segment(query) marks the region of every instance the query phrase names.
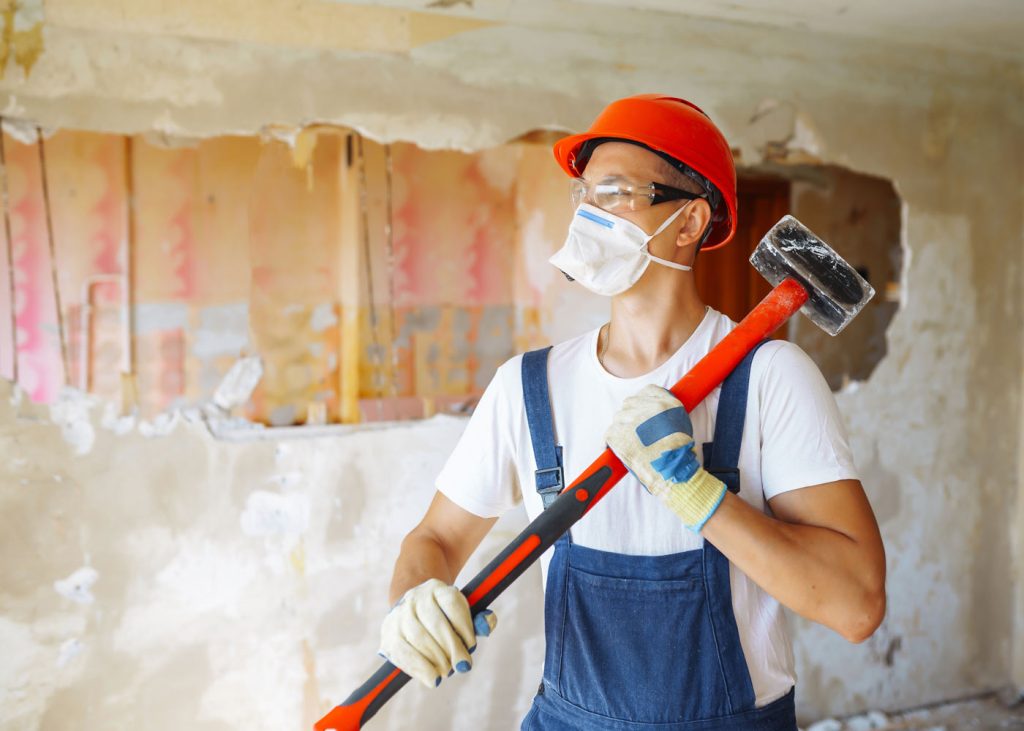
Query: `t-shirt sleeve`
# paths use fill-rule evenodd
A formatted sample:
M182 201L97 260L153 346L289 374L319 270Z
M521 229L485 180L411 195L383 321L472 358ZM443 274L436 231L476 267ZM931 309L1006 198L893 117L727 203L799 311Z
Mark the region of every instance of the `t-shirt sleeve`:
M759 386L761 428L761 472L763 492L766 500L786 491L843 479L858 479L841 416L834 397L826 381L816 365L802 349L792 343L779 342L766 365Z
M512 432L511 409L506 381L509 362L499 368L484 392L470 418L465 430L435 481L436 489L464 509L480 517L496 517L520 503L521 495L516 471Z

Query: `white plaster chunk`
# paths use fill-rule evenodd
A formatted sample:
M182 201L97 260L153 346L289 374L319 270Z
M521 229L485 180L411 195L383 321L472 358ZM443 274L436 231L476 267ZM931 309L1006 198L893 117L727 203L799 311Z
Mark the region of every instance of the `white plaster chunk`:
M108 402L104 408L101 424L104 428L120 436L130 433L135 430L136 422L136 416L132 414L121 415L118 408L113 402Z
M263 375L264 369L262 359L258 356L250 356L237 360L225 375L216 390L212 398L213 403L225 411L229 411L233 408L244 404L248 401Z
M90 411L96 403L96 399L74 388L63 387L50 407L51 420L60 427L64 439L73 449L76 454L83 455L91 451L95 441L95 430L91 422Z
M77 638L69 638L62 643L59 652L56 663L58 668L63 668L82 653L84 646L82 642Z
M138 425L139 433L145 437L149 438L165 436L174 431L178 425L183 420L181 412L177 410L162 412L149 421L140 421Z
M81 605L91 604L96 600L90 589L99 577L99 573L92 567L84 566L74 572L66 578L54 582L54 589L62 596Z
M888 726L888 719L886 715L878 711L872 711L846 720L846 731L869 731L872 729L882 729Z
M36 124L31 120L15 119L5 116L2 123L3 131L23 145L34 145L38 140L38 134ZM23 113L25 109L16 103L15 98L12 94L3 115L14 114L19 110ZM43 132L44 139L50 136Z

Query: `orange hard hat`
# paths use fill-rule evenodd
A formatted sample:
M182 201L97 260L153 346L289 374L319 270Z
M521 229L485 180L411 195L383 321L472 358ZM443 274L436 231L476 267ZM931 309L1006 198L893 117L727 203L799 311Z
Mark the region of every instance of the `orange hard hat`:
M645 94L620 99L609 104L594 121L587 132L562 138L554 144L554 155L560 166L572 177L580 177L587 162L586 155L581 160L580 149L587 141L612 138L638 143L695 171L714 186L722 201L713 207L712 224L702 249L709 250L725 245L735 234L737 213L736 174L730 147L722 133L699 107L683 99L655 94Z

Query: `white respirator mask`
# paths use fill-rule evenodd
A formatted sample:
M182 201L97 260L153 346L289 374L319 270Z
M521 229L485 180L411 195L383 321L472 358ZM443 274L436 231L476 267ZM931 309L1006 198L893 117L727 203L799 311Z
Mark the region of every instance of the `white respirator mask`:
M558 268L567 276L597 294L610 297L626 291L640 278L651 261L682 271L691 271L692 267L656 257L647 250L649 242L671 224L685 209L685 204L663 222L653 234L649 235L635 223L610 213L588 203L581 203L576 211L563 247L549 258L549 262Z

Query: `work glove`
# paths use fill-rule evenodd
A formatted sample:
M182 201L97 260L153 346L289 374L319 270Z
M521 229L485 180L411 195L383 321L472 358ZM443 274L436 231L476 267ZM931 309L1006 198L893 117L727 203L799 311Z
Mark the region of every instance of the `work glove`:
M606 433L606 442L624 464L649 491L675 512L690 531L699 532L724 499L727 486L702 468L695 455L691 421L680 401L669 390L650 384L625 400Z
M473 618L466 598L459 589L435 578L409 589L390 611L382 623L380 655L400 669L429 688L440 686L442 678L455 672L468 672L472 666L470 655L476 648L476 635L488 636L497 624L497 618L491 610L485 610Z

